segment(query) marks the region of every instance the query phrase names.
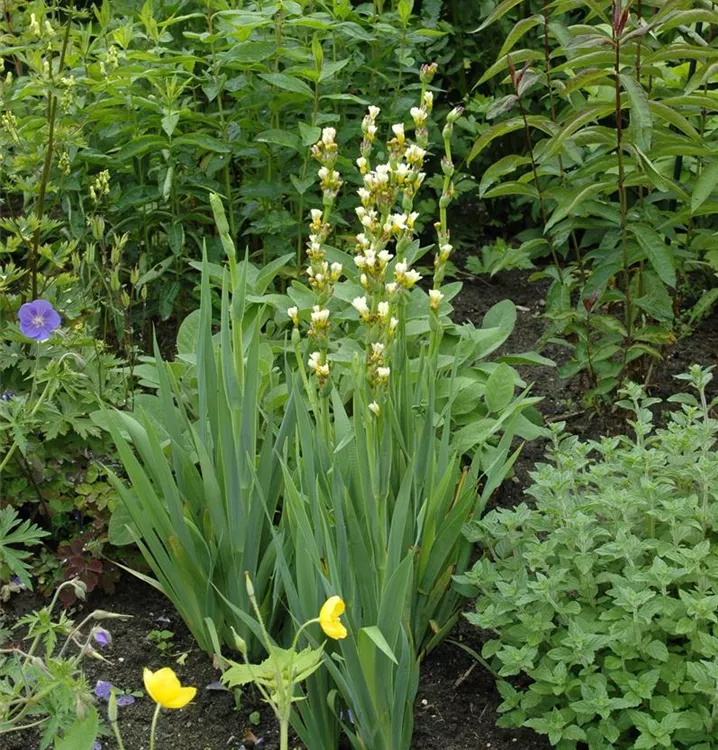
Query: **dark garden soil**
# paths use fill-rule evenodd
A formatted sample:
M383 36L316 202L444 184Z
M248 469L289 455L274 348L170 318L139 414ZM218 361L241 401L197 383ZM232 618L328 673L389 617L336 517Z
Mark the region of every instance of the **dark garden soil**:
M114 641L106 653L110 663L89 662L89 681L108 680L123 691L142 691L142 667L172 666L185 684L198 686L198 698L186 709L161 716L157 746L163 750L239 750L253 747L274 750L278 747L278 732L270 710L249 693L243 697L240 711L235 710L233 697L228 692L206 688L220 678L218 672L197 648L169 602L150 587L129 576L124 576L114 596L94 595L83 611L99 608L134 616L131 620L108 622ZM495 750L536 750L550 747L547 741L528 730L502 730L495 727L499 699L491 675L456 644L456 640L480 651L483 634L462 620L452 637L427 658L423 665L415 715L414 749L473 750L488 748ZM454 301L456 322L470 320L478 324L487 310L497 302L510 297L518 307L518 325L505 350L515 352L532 350L546 325L540 316L546 288L542 282L529 283L526 271L501 274L489 283L479 279L465 283L461 296ZM593 416L581 408L581 385L563 383L552 368L522 368L521 374L544 399L540 408L548 420L565 420L570 431L591 436L620 430L621 420L615 415ZM704 321L692 337L679 342L653 373L654 392L664 397L674 390L672 378L693 363L715 364L718 353L718 315ZM133 705L121 709L121 722L127 750L148 750L147 734L154 706L147 697L139 697ZM534 462L542 457L543 445L539 441L526 445L513 478L505 484L495 502L507 506L520 500ZM39 603L29 594L18 596L7 607L11 621ZM146 639L151 630L168 630L174 633L168 653L163 654ZM38 744L27 736L10 738L0 738L0 750L33 750ZM563 350L551 345L541 353L562 362ZM116 750L115 741L109 737L102 740L104 750Z

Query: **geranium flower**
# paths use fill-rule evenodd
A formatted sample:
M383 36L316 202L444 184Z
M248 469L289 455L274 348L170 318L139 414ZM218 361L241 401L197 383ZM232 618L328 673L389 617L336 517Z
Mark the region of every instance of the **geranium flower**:
M348 631L339 619L345 610L345 605L343 601L340 597L335 595L329 598L321 608L319 618L320 625L325 634L331 638L336 639L342 639L347 637Z
M43 342L50 338L51 333L61 325L61 317L48 301L40 299L22 305L18 312L18 317L20 329L24 336L39 342Z

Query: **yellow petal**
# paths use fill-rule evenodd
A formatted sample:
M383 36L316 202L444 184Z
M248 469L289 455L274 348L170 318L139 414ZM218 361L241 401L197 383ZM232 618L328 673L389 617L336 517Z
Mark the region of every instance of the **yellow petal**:
M188 687L183 689L178 678L172 669L166 667L154 672L145 668L143 674L145 688L152 699L164 708L181 708L191 701L196 694L196 688Z
M326 635L334 639L342 639L347 637L348 631L338 618L322 626Z
M345 610L345 605L343 601L340 597L335 595L329 598L321 608L319 618L321 628L329 638L339 639L347 637L347 630L339 619Z
M198 689L194 687L180 687L173 699L165 702L164 707L168 709L180 709L184 707L194 699Z

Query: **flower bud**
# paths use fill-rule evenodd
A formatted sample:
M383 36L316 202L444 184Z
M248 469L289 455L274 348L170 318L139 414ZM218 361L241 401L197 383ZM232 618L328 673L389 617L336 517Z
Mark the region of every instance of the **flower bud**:
M116 695L114 690L112 690L108 701L108 718L111 723L116 723L118 719L117 702Z
M420 69L420 82L426 84L431 83L438 69L438 64L435 62L428 64L423 64Z
M451 110L447 116L447 123L454 124L459 118L463 114L464 108L459 105Z
M251 599L255 597L255 593L253 585L250 576L249 572L245 571L245 582L247 593L250 598Z

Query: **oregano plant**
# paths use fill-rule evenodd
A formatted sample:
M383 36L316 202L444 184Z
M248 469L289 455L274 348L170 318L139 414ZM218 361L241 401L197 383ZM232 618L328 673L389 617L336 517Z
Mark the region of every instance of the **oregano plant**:
M709 368L693 367L683 378L693 390L670 398L681 407L669 414L665 427L655 427L653 409L660 402L632 383L622 390L619 406L632 412L633 435L586 441L562 433L563 425L555 425L547 463L537 465L527 492L535 502L495 510L465 527L465 534L484 552L469 573L456 579L474 586L478 597L475 610L466 617L491 636L481 654L498 673L503 726L530 726L561 749L589 746L590 750L614 748L714 748L718 721L718 557L715 546L718 527L718 457L715 451L718 422L711 414L718 400L709 401L705 390L713 378Z

